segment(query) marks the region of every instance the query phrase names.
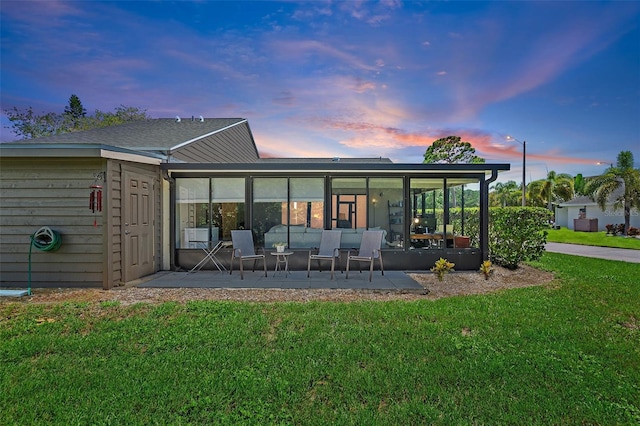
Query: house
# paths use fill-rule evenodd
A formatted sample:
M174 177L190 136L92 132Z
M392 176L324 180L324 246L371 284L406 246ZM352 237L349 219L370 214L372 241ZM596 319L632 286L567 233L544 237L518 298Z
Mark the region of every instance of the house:
M574 230L574 219L580 219L578 218L591 219L592 224L596 222L592 219L597 219L597 231L605 231L608 224L625 224L624 211L622 208L614 209L614 201L621 196L623 192L623 188L619 188L611 194L603 211L598 204L587 196L580 196L566 202L558 204L555 208L555 225ZM640 213L637 208L631 208L630 227L640 228Z
M246 119L179 118L138 121L110 127L0 145L0 286L25 285L29 269L33 286L98 287L109 289L161 270L189 269L202 258L201 246L229 240L231 229L252 229L257 246L269 249L274 242L286 242L293 252L291 268L305 268L308 249L318 245L321 229L343 228L342 248L357 247L364 229L384 229L385 269L426 269L441 256L455 261L458 269L476 269L488 255L488 188L500 171L509 169L509 164L400 164L383 158L261 159ZM465 223L464 205L462 219L454 223L454 209L446 195L463 185L480 191L480 206ZM54 252L31 252L31 235L44 225L60 233L63 244ZM102 195L102 208L90 204L90 196ZM228 248L223 248L219 256L224 262L230 257ZM443 208L436 209L436 196L443 199ZM454 237L468 234L476 237L460 241Z

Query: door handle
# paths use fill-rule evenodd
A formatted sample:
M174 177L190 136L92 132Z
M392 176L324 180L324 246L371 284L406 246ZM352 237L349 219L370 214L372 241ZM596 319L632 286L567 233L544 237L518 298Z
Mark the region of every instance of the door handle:
M129 235L130 233L131 232L127 230L123 233L125 233L125 235Z

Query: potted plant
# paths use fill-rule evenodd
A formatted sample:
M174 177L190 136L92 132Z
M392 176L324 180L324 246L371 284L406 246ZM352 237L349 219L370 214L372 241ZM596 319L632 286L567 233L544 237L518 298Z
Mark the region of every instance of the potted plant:
M273 244L273 247L275 247L277 252L280 253L284 252L285 246L286 248L286 243L284 242L277 242Z

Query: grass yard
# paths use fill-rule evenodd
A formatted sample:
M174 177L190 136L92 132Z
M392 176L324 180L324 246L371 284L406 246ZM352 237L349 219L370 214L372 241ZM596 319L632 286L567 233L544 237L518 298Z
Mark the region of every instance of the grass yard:
M621 236L614 236L606 235L606 231L594 232L578 232L564 228L559 229L549 229L547 240L551 242L566 243L606 247L633 249L640 250L640 239Z
M387 425L410 424L640 424L640 265L548 253L535 266L555 271L558 279L549 286L510 290L487 295L412 302L296 303L190 302L123 306L113 303L36 305L20 302L0 302L0 424L257 424L372 424Z

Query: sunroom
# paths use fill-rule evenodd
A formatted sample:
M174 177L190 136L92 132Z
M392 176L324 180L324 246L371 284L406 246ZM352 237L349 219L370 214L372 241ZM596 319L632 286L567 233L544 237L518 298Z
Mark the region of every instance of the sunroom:
M438 258L444 257L456 263L458 271L476 269L488 255L488 187L497 177L498 171L509 170L509 164L402 164L383 159L263 159L251 164L201 164L167 163L160 165L170 183L171 268L189 270L202 259L202 248L221 247L217 257L226 267L230 258L231 231L237 229L251 229L257 247L272 252L276 243L284 243L293 254L290 261L290 269L305 269L309 250L318 246L323 229L342 229L341 249L345 251L359 248L363 230L371 229L382 230L385 270L419 270L431 267Z

